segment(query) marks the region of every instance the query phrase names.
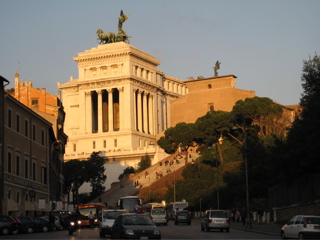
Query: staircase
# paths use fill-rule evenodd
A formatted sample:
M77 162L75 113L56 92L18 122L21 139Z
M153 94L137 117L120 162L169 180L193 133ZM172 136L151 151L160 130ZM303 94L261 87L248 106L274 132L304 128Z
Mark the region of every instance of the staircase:
M170 174L179 169L185 166L185 160L186 156L179 154L174 154L167 157L155 164L151 166L143 171L136 174L131 174L124 177L120 182L116 182L111 185L111 188L92 201L93 202L98 202L107 203L108 207L117 208L117 203L120 198L124 196L130 196L137 195L140 188L148 186L152 184L161 178L161 172L163 176ZM194 151L189 154L188 162L190 162L198 157L198 154ZM149 173L146 175L146 171Z

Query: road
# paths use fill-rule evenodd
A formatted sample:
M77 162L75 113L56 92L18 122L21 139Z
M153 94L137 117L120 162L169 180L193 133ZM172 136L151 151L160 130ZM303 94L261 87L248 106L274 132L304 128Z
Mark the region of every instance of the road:
M200 226L199 220L193 220L191 225L182 224L176 225L170 220L167 226L159 226L162 235L162 239L280 239L280 235L279 237L250 232L232 229L231 228L229 233L225 232L221 232L218 230L212 230L209 232L205 232L201 231ZM43 233L23 234L5 236L1 236L0 239L68 239L72 240L79 239L103 239L99 237L99 232L98 228L89 229L88 227L84 229L80 229L73 235L69 237L67 230L60 231Z

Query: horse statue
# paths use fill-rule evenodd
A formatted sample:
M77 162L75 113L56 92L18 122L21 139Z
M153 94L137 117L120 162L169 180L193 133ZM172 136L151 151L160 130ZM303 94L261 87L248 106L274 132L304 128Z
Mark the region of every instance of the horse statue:
M96 33L97 33L98 37L97 41L101 40L100 41L100 44L104 44L111 43L115 42L115 36L114 32L112 32L104 33L102 29L98 29Z

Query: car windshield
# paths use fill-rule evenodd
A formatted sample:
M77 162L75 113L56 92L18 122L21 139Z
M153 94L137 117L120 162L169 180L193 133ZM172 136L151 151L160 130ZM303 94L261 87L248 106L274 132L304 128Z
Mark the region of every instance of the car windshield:
M213 211L210 213L210 217L213 218L227 218L228 216L226 211Z
M103 212L103 218L106 219L115 219L121 214L125 213L127 211L105 211L107 212Z
M123 224L126 225L154 225L152 221L149 217L143 216L124 216L123 219Z
M163 210L152 210L152 215L165 215L165 210L161 209Z

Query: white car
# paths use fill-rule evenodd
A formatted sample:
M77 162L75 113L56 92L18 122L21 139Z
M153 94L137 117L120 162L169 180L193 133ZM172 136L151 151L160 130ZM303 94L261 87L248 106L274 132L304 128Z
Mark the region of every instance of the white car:
M281 232L281 237L282 239L291 238L300 238L298 239L313 238L320 239L320 216L306 215L298 215L293 217L282 227Z
M156 225L158 224L162 224L167 225L168 221L166 211L163 207L162 209L152 209L150 213L150 217L152 220Z
M126 213L128 213L127 210L121 209L109 209L107 210L102 210L101 214L98 218L99 222L99 231L100 237L105 237L105 235L111 235L111 229L116 218L120 215Z

